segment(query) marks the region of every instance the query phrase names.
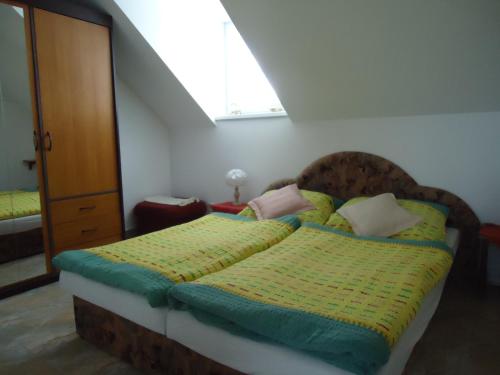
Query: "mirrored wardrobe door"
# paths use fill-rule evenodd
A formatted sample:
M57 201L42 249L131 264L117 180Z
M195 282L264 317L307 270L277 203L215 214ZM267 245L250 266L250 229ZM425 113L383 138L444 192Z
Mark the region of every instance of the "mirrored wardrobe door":
M43 240L41 202L37 164L37 152L35 148L38 139L34 135L33 121L34 117L30 71L32 66L29 39L28 8L15 2L0 0L0 50L2 58L0 60L0 112L1 119L0 138L1 142L0 187L0 287L26 280L46 273L46 269Z

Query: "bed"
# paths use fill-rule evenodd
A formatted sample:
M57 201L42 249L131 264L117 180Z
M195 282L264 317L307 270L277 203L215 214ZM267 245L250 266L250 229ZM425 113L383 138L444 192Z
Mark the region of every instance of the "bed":
M12 191L4 191L0 192L0 264L17 259L41 253L43 252L43 244L41 210L39 192L35 192L18 190Z
M190 312L166 308L152 308L145 299L135 294L101 284L70 272L62 271L60 278L62 285L77 297L107 310L122 317L136 325L167 337L219 363L246 373L273 374L348 374L342 370L283 345L264 343L230 333L223 329L201 323ZM419 313L400 341L388 363L380 374L389 374L400 373L411 353L413 347L421 336L437 307L445 283L444 279L427 296ZM446 241L455 254L458 247L459 233L456 228L448 228Z
M176 283L189 281L222 269L258 252L263 251L292 233L300 224L299 219L293 215L271 220L257 221L235 215L220 213L214 213L188 223L151 233L124 241L87 250L76 250L63 252L53 259L53 264L61 270L60 279L61 285L75 295L109 310L162 335L166 334L165 325L168 292Z
M318 374L327 373L340 374L345 373L321 361L282 345L252 340L200 322L187 311L157 311L148 316L148 307L130 296L111 289L106 291L77 276L62 272L61 279L74 294L75 316L77 330L81 337L143 369L163 369L171 373L197 374L282 373L305 373ZM296 181L300 188L327 193L337 198L346 199L362 195L374 195L385 192L393 192L397 197L430 201L447 205L451 209L447 225L458 229L448 229L447 242L456 252L453 272L458 279L463 279L473 253L475 234L479 226L477 218L464 201L450 193L439 189L420 186L409 176L392 162L373 155L354 152L332 154L319 160L306 169L297 179L289 179L273 184L269 188L275 188ZM383 373L400 373L413 347L423 333L438 304L445 279L427 294L419 312L396 346ZM108 302L112 295L115 303Z
M247 374L299 375L304 374L327 375L343 375L352 373L299 351L286 346L271 342L265 342L229 332L219 327L202 323L190 311L173 309L167 317L167 329L168 337L195 351L220 363ZM377 374L384 375L398 374L402 372L414 346L423 334L437 307L446 281L446 276L428 293L423 302L418 313L399 340L388 361ZM455 254L458 246L459 236L458 230L454 228L447 228L447 243Z

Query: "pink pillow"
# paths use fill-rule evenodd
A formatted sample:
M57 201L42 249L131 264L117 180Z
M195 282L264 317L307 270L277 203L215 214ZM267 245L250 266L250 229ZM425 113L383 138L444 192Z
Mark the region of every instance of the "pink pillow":
M316 208L309 201L302 196L296 184L292 184L270 193L261 196L251 200L248 204L254 211L258 220L269 219L299 212L310 210Z

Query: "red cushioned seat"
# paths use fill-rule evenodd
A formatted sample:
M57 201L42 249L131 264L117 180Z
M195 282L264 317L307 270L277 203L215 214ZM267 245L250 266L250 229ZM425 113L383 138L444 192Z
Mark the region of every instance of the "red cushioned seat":
M194 220L201 217L207 213L207 204L203 201L196 202L185 206L178 206L155 203L143 201L135 206L134 211L137 221L137 229L139 234L144 234L159 230Z

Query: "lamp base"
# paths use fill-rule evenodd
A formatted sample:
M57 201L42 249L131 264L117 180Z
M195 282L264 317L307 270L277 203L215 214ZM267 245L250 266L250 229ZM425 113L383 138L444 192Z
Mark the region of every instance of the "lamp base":
M239 200L240 196L239 187L237 186L235 186L234 195L234 199L233 203L234 205L238 205L240 204Z

